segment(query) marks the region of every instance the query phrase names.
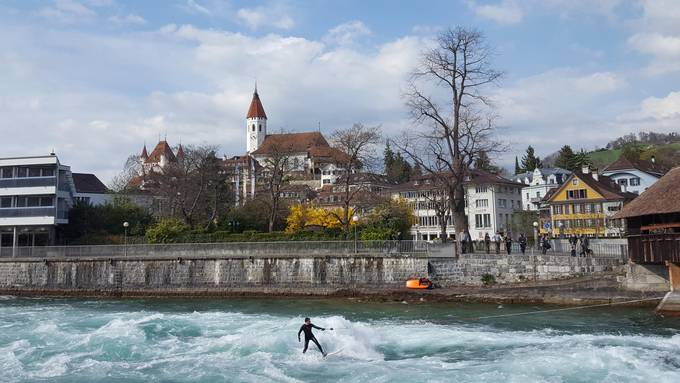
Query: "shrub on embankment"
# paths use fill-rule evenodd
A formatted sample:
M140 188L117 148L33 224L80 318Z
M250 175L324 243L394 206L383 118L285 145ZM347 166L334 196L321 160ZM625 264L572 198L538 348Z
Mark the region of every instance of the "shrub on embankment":
M147 229L146 238L149 243L208 243L231 242L264 242L287 241L315 241L346 240L354 237L345 235L338 229L329 229L316 232L308 231L300 231L292 233L280 232L264 233L253 230L249 230L238 233L230 231L216 230L191 229L180 221L172 219L163 220Z

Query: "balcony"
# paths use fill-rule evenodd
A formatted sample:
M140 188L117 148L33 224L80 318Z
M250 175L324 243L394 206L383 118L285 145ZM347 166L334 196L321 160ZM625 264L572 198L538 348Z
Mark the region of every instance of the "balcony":
M56 177L38 177L36 178L16 178L0 179L0 188L10 188L31 187L35 187L56 186Z
M11 218L34 217L55 217L55 207L24 207L22 208L0 208L0 218Z

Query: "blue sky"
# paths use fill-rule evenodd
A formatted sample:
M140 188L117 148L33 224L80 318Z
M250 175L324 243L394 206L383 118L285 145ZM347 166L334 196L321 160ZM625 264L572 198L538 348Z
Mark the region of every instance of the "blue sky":
M506 74L499 87L488 90L499 118L499 135L512 144L512 151L496 159L506 167L530 143L544 156L565 144L592 149L620 135L641 130L680 131L680 0L511 0L387 1L273 1L187 0L143 1L107 0L58 0L52 1L0 0L0 134L3 138L1 156L43 154L53 148L76 171L96 172L106 182L120 171L127 156L138 151L144 142L151 146L165 134L171 143L216 143L226 155L243 154L245 146L244 117L256 78L271 130L305 131L319 126L326 133L358 123L381 124L386 137L414 128L408 119L402 97L406 77L422 51L442 28L459 25L479 28L496 51L494 65Z

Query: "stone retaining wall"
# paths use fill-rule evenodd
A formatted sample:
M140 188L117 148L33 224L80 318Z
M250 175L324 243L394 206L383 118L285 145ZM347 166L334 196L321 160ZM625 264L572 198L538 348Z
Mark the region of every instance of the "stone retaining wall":
M427 275L427 257L373 257L321 256L317 257L278 257L209 259L203 258L130 259L34 260L3 260L0 264L0 289L6 292L17 291L49 291L70 290L113 292L129 291L142 292L202 291L226 292L230 289L257 288L331 288L335 289L376 286L385 287L402 287L406 279Z
M482 277L487 274L492 275L497 283L513 283L537 280L553 280L595 274L624 272L624 260L617 258L596 258L592 257L584 258L564 256L538 255L516 255L466 254L457 259L449 258L430 258L429 269L431 278L442 286L465 285L482 285Z

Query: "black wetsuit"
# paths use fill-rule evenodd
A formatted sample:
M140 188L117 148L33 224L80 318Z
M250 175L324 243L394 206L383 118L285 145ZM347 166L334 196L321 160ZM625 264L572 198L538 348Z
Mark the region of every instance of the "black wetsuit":
M298 333L298 337L300 340L300 333L304 332L305 336L305 339L303 353L307 352L308 344L310 340L315 343L321 353L325 355L325 353L312 332L312 328L320 329L320 330L324 331L325 329L321 327L316 326L310 323L311 324L303 324L300 329Z

